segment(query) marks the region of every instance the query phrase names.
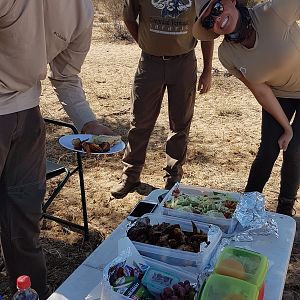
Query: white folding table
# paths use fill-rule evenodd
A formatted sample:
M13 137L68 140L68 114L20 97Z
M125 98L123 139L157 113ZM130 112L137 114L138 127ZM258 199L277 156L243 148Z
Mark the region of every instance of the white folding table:
M281 300L287 271L295 234L296 230L296 223L294 219L288 216L272 213L273 219L277 222L279 230L279 235L278 239L275 235L261 236L256 236L252 242L232 242L231 245L249 249L256 251L267 256L269 261L269 268L266 279L265 286L265 295L264 300ZM48 299L53 300L84 300L90 293L97 293L102 276L103 268L113 259L118 255L118 240L125 235L125 229L128 222L126 218L112 233L109 237L100 244L89 256L63 283ZM155 190L147 196L145 200L152 201L158 201L158 196L162 194L166 190Z

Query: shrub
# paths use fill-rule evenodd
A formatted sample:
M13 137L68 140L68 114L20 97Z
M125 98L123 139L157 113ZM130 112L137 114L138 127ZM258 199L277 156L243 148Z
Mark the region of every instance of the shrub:
M101 27L109 39L116 40L126 40L132 42L133 39L127 30L122 19L122 15L123 7L124 0L93 0L94 2L95 8L106 13L108 18L108 23L100 25Z

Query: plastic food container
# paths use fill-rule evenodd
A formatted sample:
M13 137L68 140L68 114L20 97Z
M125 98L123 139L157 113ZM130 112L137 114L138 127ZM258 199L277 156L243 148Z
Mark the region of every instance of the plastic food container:
M221 253L217 261L214 271L219 274L235 277L248 282L256 286L259 291L259 300L264 298L264 283L265 279L268 269L268 258L262 254L248 250L236 247L225 247Z
M179 277L173 274L164 271L159 267L156 268L150 267L146 272L143 278L142 279L142 284L147 287L147 288L150 292L151 293L155 294L159 294L167 287L172 287L172 286L180 281Z
M198 299L201 300L258 300L258 291L256 286L245 281L230 277L217 274L212 274L208 278L200 295Z
M145 259L146 264L155 269L158 269L168 274L172 274L172 276L177 277L175 278L180 280L178 281L183 281L187 280L192 284L197 285L197 274L193 274L185 271L183 271L177 267L172 266L164 263L147 257L143 257L144 261ZM101 296L101 297L97 299L106 300L127 300L131 298L129 298L112 290L112 289L106 287L102 287Z
M221 193L227 195L234 200L239 201L241 195L240 193L228 192L219 190L215 190L194 186L183 185L177 182L173 187L168 193L163 200L160 205L160 210L163 215L173 216L186 219L207 223L212 224L219 226L222 231L226 233L233 233L238 223L237 219L233 218L229 218L200 214L177 209L167 208L165 206L166 203L172 200L172 193L177 187L180 191L182 193L189 196L202 196L206 195L211 196L217 193Z
M196 267L200 272L206 267L220 240L222 235L222 232L218 226L197 222L193 222L199 230L200 229L208 235L208 239L209 243L208 246L205 242L200 244L200 250L198 253L174 249L132 241L135 246L140 253L142 255L173 265L177 266L192 267ZM160 224L164 222L172 224L179 224L183 231L192 232L192 223L190 220L186 220L179 218L157 214L146 214L142 217L148 217L151 225Z

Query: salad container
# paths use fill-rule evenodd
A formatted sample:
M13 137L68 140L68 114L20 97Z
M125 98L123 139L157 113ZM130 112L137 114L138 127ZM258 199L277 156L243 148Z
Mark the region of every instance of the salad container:
M238 223L238 221L233 216L234 211L242 194L235 192L229 192L193 186L189 186L176 183L173 187L167 194L160 205L160 210L163 215L171 216L212 224L219 226L222 231L226 233L233 233Z

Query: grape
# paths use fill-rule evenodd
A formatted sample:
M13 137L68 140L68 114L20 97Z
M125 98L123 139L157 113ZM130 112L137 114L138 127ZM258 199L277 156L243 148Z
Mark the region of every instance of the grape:
M169 300L170 298L164 294L161 294L160 298L162 299L160 300Z
M162 294L161 295L161 300L188 300L194 299L194 297L195 293L193 288L188 280L183 281L185 282L180 282L176 284L173 285L171 289L171 287L168 287L164 289Z
M178 293L176 293L179 298L182 299L184 298L182 297L184 297L186 293L185 292L185 287L184 289L181 285L180 287L177 292Z
M185 288L185 291L187 295L189 292L192 288L190 284L186 284L184 288Z
M163 295L167 296L168 297L172 296L173 295L174 295L172 288L168 287L166 287L163 291Z

